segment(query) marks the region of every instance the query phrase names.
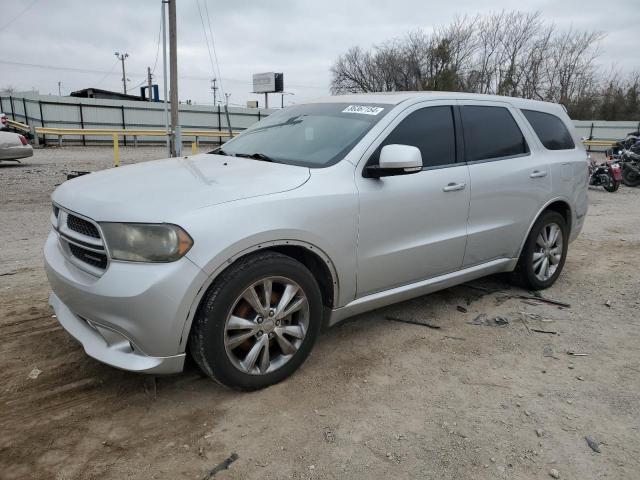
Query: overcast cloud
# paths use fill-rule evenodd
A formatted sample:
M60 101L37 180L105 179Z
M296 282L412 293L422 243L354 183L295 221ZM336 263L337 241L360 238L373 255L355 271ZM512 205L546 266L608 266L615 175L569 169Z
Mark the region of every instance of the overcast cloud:
M285 104L329 94L330 66L339 55L354 45L370 47L418 28L429 29L448 23L457 15L487 13L508 9L527 11L541 11L544 19L563 28L604 31L607 35L601 44L602 53L598 63L608 70L612 64L626 71L640 69L639 40L640 10L638 0L532 0L525 2L498 0L458 0L451 2L416 0L375 1L357 0L310 0L234 1L200 0L201 6L206 1L212 21L224 90L231 95L230 104L244 104L247 100L263 98L251 93L251 73L270 71L284 71L285 90L296 95L285 97ZM38 0L29 10L7 25L9 21L30 5L33 0L0 0L0 87L11 85L20 90L36 89L43 93L58 93L58 81L62 81L62 94L89 86L122 91L120 64L116 64L115 51L129 53L126 63L130 89L146 79L146 66L153 67L156 56L160 16L160 0L58 1ZM211 103L210 79L213 75L196 0L178 0L178 60L180 100L191 99L198 103ZM155 70L156 80L162 86L162 53L160 49ZM271 97L272 105L280 102L280 95ZM60 69L21 65L15 63L55 67Z

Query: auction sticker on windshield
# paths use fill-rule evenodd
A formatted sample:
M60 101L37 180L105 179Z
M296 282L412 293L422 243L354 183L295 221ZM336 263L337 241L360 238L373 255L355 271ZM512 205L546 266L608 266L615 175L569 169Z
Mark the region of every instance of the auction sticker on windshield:
M382 107L371 106L363 105L350 105L344 109L341 113L355 113L369 115L377 115L385 109Z

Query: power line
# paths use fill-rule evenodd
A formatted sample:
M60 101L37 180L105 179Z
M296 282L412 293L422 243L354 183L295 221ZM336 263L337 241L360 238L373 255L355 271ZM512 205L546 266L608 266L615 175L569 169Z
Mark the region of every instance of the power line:
M58 66L52 65L10 61L6 60L0 60L0 64L16 66L21 67L38 68L50 70L74 72L78 73L101 74L114 74L106 70L89 69L85 68L69 67ZM295 84L287 84L293 88L308 89L327 90L327 86ZM193 80L202 80L211 81L211 76L196 75L181 75L181 78ZM225 77L225 81L235 83L247 83L247 81L235 78ZM146 74L133 74L133 76L146 76Z
M160 19L160 23L159 28L157 43L156 54L153 67L152 70L152 74L154 73L157 65L157 63L159 56L160 43L162 28L162 19Z
M207 0L203 0L207 17L208 24L210 36L211 41L214 55L215 62L218 74L220 81L220 89L222 96L226 96L224 91L222 79L222 74L219 66L217 53L216 50L215 41L208 9L208 4Z
M199 0L196 0L197 5L200 18L205 38L205 42L207 47L209 58L214 76L216 76L216 70L211 52L210 44L205 25ZM214 104L215 102L215 93L214 95Z
M116 60L111 68L95 85L97 87L101 85L104 81L113 71L118 63L118 60Z
M0 31L2 31L9 26L16 20L25 13L33 7L39 0L33 0L29 5L6 23L0 27Z

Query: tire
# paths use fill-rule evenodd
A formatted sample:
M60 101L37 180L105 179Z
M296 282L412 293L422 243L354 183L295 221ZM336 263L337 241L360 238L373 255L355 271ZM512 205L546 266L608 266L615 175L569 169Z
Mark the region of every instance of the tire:
M622 182L627 186L631 187L635 187L640 185L640 176L629 167L623 168L622 175Z
M615 192L619 189L620 183L620 181L610 177L610 181L608 185L603 185L604 189L608 192Z
M563 216L556 211L545 211L535 222L522 250L516 271L514 272L516 281L524 287L535 290L546 289L555 283L563 268L566 258L569 236L567 225ZM542 246L538 243L543 234L543 228L548 235L551 224L559 228L561 245ZM549 266L548 276L539 274L544 266L545 255ZM549 260L552 257L556 258L554 252L561 255L556 264ZM534 261L534 253L538 258ZM538 268L533 267L535 262ZM542 264L536 263L542 260Z
M210 378L230 388L243 391L258 390L282 381L299 368L308 356L317 338L321 327L323 310L321 293L315 278L305 266L293 258L274 252L260 252L239 260L226 269L211 285L202 300L191 330L189 340L189 350L196 363ZM287 316L282 316L299 304L299 308ZM266 298L270 299L268 308Z

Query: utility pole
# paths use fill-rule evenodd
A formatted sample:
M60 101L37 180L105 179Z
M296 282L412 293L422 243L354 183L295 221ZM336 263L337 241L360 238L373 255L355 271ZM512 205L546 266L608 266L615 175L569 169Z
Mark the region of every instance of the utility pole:
M176 13L176 0L168 0L169 12L169 22L170 70L170 89L171 115L172 151L172 156L181 156L181 135L179 122L178 99L178 82L177 59L177 36Z
M147 67L147 73L148 93L148 101L152 101L152 76L150 67Z
M59 81L58 82L57 81L58 85L59 96L61 96L61 83L63 82Z
M127 94L126 76L125 69L125 59L129 57L128 53L119 54L121 53L115 51L114 55L121 61L122 65L122 74L123 88L124 94Z
M171 138L169 127L168 100L167 62L166 47L167 36L166 33L166 9L165 5L168 0L162 0L161 5L162 38L163 54L163 88L164 98L163 96L165 126L167 155L169 158L171 155Z
M217 78L213 78L211 81L212 87L211 85L211 89L213 93L213 105L215 106L217 102L217 89L218 91L217 82Z
M229 99L231 95L231 93L225 93L225 105L229 106L228 105L229 103Z

